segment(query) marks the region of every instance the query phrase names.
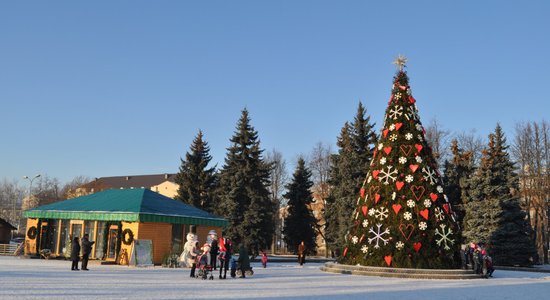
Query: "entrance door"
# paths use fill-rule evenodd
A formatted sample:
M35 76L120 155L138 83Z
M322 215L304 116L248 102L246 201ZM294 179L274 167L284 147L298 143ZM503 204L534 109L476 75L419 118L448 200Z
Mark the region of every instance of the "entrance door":
M106 260L115 260L116 258L116 248L118 241L118 231L119 229L117 225L112 225L109 227L108 234L108 239Z

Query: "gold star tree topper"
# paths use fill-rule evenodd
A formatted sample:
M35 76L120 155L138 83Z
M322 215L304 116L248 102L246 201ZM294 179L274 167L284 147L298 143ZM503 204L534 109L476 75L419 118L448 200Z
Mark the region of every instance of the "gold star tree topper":
M406 64L408 59L404 56L400 54L399 54L397 58L393 61L393 65L394 64L398 67L399 71L403 71L403 67L404 68Z

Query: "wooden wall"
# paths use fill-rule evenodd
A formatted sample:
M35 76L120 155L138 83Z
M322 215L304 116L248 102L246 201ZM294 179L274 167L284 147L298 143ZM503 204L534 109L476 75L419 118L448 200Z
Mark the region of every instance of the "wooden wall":
M152 223L149 222L145 223L138 223L139 227L133 238L137 239L152 240L153 248L153 264L161 264L162 262L163 256L171 251L172 228L172 224L164 223Z

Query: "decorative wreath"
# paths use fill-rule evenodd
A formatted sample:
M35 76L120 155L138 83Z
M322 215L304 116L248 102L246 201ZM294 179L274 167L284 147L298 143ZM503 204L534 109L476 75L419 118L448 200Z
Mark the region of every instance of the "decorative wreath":
M33 240L37 237L38 231L36 227L34 226L33 226L29 228L27 232L27 236L29 239Z
M126 229L122 231L122 242L126 245L130 245L134 240L134 235L131 229Z

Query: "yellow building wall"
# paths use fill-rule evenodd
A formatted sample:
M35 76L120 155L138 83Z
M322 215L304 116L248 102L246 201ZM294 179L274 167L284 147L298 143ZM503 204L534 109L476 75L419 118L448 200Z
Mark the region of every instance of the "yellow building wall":
M134 232L134 239L152 240L153 248L153 264L161 264L163 256L171 251L172 224L164 223L139 223L137 232Z
M169 181L165 181L156 186L152 186L150 189L153 191L168 197L173 198L177 195L177 190L178 192L179 185L173 182Z
M130 256L132 249L133 243L129 244L131 245L126 245L121 241L120 245L121 245L120 249L119 258L119 264L128 264L129 262ZM120 230L121 234L125 229L129 229L133 232L134 236L134 240L139 238L138 237L139 227L139 223L135 222L121 222L122 225ZM122 239L124 239L124 236L122 236ZM125 255L121 254L125 253Z
M26 233L25 234L25 244L24 251L25 255L33 255L37 254L36 251L36 246L37 238L33 239L29 239ZM38 219L34 219L28 218L27 221L27 230L32 227L37 227L38 225Z

